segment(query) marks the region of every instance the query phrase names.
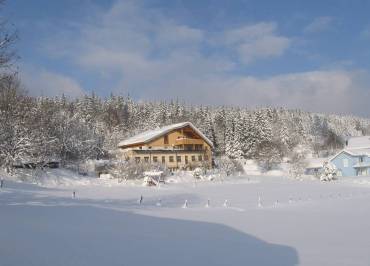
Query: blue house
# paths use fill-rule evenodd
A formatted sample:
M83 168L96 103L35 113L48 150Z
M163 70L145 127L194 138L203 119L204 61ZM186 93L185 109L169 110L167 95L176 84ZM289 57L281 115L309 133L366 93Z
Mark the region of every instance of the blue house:
M370 176L370 136L365 136L361 137L353 137L347 140L345 148L330 159L329 162L335 166L338 172L338 176L342 176L346 177L353 176Z

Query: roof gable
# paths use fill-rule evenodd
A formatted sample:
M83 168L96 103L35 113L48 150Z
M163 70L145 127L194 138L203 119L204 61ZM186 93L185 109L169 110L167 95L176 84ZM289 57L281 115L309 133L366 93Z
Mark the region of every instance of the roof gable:
M340 151L332 157L329 161L331 161L333 160L340 155L340 154L345 153L353 157L364 156L370 156L370 148L360 148L356 149L344 149Z
M182 123L174 124L163 127L158 129L145 131L145 132L138 134L125 140L120 142L117 147L122 147L132 145L144 143L147 143L160 137L174 130L183 128L184 127L188 126L192 128L203 140L213 148L213 143L198 129L190 122L184 122Z

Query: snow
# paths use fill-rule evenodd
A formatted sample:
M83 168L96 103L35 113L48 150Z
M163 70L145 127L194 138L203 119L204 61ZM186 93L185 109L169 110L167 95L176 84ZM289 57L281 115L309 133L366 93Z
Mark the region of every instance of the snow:
M343 178L337 181L323 183L317 180L292 180L286 177L270 176L241 176L216 179L212 182L205 180L191 182L190 174L183 173L172 177L175 182L155 187L143 187L139 185L112 183L110 187L102 184L109 181L96 178L87 183L88 177L73 176L72 172L51 170L49 175L65 183L54 183L55 187L41 187L36 185L5 180L5 187L0 190L0 257L2 266L45 265L234 265L346 265L357 266L370 264L370 254L368 250L370 243L370 177L352 178ZM143 195L142 205L137 203ZM70 196L76 191L76 199ZM186 201L188 208L182 208Z
M347 147L350 148L370 148L370 136L363 136L359 137L352 137L348 139L348 143Z
M156 177L161 176L163 175L163 171L146 171L142 174L145 176L152 176Z
M345 152L353 156L370 156L370 136L363 136L359 137L352 137L347 140L348 144L345 149L342 150L333 156L330 160L332 160L337 157L337 156L343 152Z
M324 163L328 161L328 158L308 158L310 159L306 159L307 164L306 168L311 169L319 168L323 168L324 164Z
M213 145L211 141L201 132L190 122L182 122L184 123L179 123L170 125L160 128L152 130L149 130L142 133L136 135L125 140L120 142L118 145L120 147L124 147L128 145L130 145L149 142L150 141L171 131L188 126L189 126L194 129L197 133L199 135L212 147L213 147Z
M264 171L258 164L259 163L254 160L240 160L241 163L243 167L244 172L246 175L259 176L263 175L266 176L280 176L287 175L289 171L287 168L287 164L286 163L282 163L278 165L275 169L272 169L268 171Z
M330 161L334 160L337 156L344 152L345 152L353 156L370 156L370 148L355 148L351 149L344 149L338 152L338 153L331 157L329 161Z
M352 149L344 149L344 151L348 152L350 154L355 156L359 156L370 155L370 148L358 148L354 149L354 148Z
M242 161L243 168L245 173L248 175L260 175L262 171L256 161L252 160L245 160L244 162Z

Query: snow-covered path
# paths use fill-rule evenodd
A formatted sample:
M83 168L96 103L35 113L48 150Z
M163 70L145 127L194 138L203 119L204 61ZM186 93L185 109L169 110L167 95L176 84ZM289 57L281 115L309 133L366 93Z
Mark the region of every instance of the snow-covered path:
M171 184L156 188L117 186L80 185L73 188L76 192L76 199L71 198L72 188L44 188L27 184L8 182L0 192L0 265L170 265L355 265L370 265L370 186L363 184L356 185L353 180L331 183L321 183L317 181L296 181L275 177L234 180L222 183L203 182L195 184L191 183ZM142 194L144 199L140 206L137 201ZM188 200L188 208L181 207ZM262 207L257 207L260 196ZM205 207L208 199L211 206ZM226 199L229 207L223 206Z

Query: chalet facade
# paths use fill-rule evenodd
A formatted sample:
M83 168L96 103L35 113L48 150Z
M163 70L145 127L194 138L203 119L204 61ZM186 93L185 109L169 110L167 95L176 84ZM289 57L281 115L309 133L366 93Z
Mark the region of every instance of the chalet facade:
M211 141L190 122L185 122L167 126L162 128L148 131L142 133L134 136L123 141L118 144L121 156L126 160L133 160L137 162L154 163L162 164L171 169L193 169L200 166L212 167L212 153L213 145Z

